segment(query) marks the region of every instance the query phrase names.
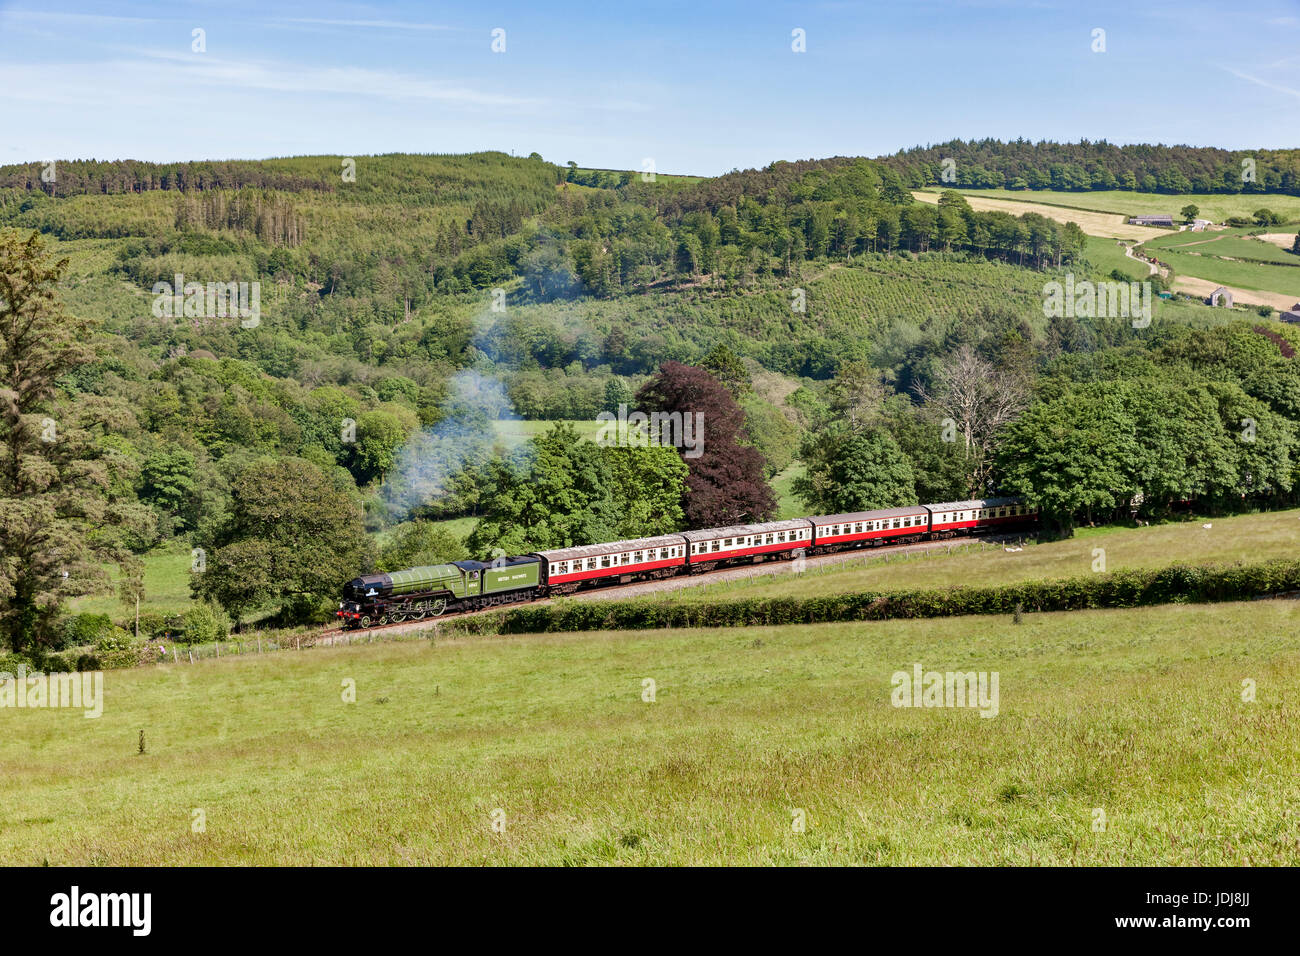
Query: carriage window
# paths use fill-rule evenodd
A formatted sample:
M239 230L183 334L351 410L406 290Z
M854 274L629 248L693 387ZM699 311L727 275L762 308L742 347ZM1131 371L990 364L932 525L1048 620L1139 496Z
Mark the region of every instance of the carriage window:
M715 552L719 550L720 545L720 541L715 540L712 542L712 546L711 550Z

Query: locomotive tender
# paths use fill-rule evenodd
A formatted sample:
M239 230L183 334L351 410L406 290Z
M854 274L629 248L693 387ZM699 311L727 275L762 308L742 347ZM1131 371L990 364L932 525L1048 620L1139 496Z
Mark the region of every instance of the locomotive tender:
M753 564L770 559L786 560L808 554L816 555L858 548L947 538L1033 524L1039 519L1037 509L1018 498L1002 497L970 500L689 531L655 537L548 550L488 562L462 561L358 577L345 585L338 615L345 628L362 628L573 593L581 589L708 572L748 557Z

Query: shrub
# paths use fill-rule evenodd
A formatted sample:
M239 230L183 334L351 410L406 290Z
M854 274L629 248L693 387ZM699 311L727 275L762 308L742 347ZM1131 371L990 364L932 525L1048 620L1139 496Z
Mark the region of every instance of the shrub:
M209 643L225 639L230 629L230 620L224 611L205 602L196 604L186 611L180 617L180 626L173 637L176 642L186 644Z
M109 632L113 625L109 616L105 614L80 613L66 617L61 621L58 630L60 641L56 649L93 645Z
M147 640L174 634L180 627L179 617L175 615L168 615L155 611L142 611L139 616L139 632L141 639ZM122 628L129 633L134 634L135 626L135 620L133 616L130 620L123 622Z
M39 669L36 661L35 663L29 655L12 653L0 653L0 673L6 673L10 675L16 675L20 666L25 668L30 673Z
M138 663L142 644L123 628L114 627L96 643L96 656L104 668L130 667Z

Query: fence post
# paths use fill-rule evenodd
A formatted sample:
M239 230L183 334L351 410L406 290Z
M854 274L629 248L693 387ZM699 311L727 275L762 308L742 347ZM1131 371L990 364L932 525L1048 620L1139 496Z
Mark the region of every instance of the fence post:
M259 634L258 641L258 654L262 653L262 645L261 640Z
M188 651L189 661L192 665L194 663L193 654L193 650L191 649Z
M174 663L178 663L178 651L175 645L173 647L173 651Z
M218 641L214 645L214 656L219 659L220 653L219 655L220 645Z
M300 644L300 638L295 638L295 642L296 650L300 650L301 649Z

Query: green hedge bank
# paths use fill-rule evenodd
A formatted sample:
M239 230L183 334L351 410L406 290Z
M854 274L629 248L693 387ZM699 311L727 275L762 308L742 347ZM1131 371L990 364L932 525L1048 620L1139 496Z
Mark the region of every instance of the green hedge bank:
M1206 566L1173 565L1157 569L1133 569L1053 581L1033 581L997 586L852 593L819 597L764 598L699 604L674 604L657 600L599 601L560 601L447 621L441 626L443 632L520 634L524 633L669 628L763 626L851 621L923 618L980 614L1012 614L1019 605L1025 611L1055 611L1240 600L1300 590L1300 561L1276 560L1254 565Z

